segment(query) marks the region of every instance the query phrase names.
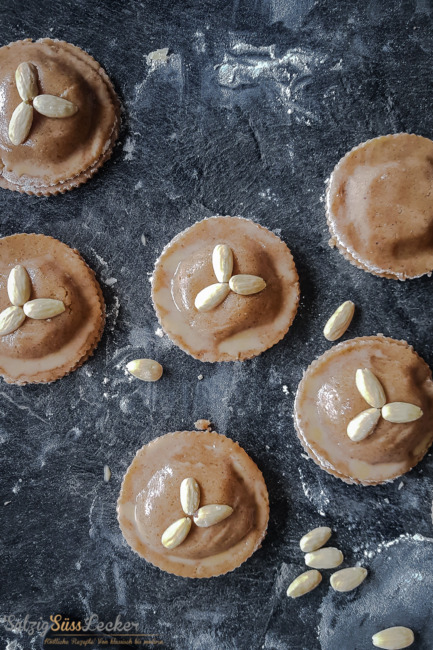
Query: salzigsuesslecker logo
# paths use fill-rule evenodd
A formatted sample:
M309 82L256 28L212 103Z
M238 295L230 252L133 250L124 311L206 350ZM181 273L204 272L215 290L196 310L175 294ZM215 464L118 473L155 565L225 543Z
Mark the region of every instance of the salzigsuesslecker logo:
M44 637L44 644L58 643L72 645L86 645L86 637L89 643L92 638L108 635L110 642L129 643L129 645L163 645L163 641L155 634L139 632L139 623L137 622L123 620L119 614L113 621L102 621L97 614L93 613L84 619L68 617L61 614L50 615L48 621L40 616L37 620L29 614L22 616L11 614L0 616L0 623L6 631L21 635L26 634L33 637L37 636ZM98 645L102 642L98 640Z

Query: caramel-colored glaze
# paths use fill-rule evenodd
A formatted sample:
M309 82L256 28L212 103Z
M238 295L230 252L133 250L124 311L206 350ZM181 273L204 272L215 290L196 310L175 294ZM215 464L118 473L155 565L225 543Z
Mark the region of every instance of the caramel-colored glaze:
M7 382L21 384L53 381L73 370L91 355L101 336L105 320L105 309L101 291L93 272L76 251L55 239L43 235L29 234L20 234L0 239L0 312L10 305L7 290L7 279L12 268L19 264L25 267L31 278L32 288L30 299L47 298L62 300L65 306L65 312L48 320L35 320L28 317L17 330L0 338L0 372Z
M152 281L152 297L158 318L164 330L173 341L186 352L203 361L224 361L241 360L256 356L276 343L286 334L296 314L299 298L299 288L298 277L292 255L284 242L268 230L249 220L236 217L214 217L197 223L175 237L164 250L156 263ZM217 281L212 267L212 251L217 244L226 244L232 249L234 258L233 274L250 274L262 277L266 282L266 289L248 297L231 292L220 305L208 312L199 312L194 305L195 297L201 290Z
M35 42L28 40L15 42L0 49L0 186L32 194L48 194L62 192L86 181L110 155L119 128L119 103L112 86L106 74L92 57L75 46L65 42L48 39L42 39ZM15 70L21 62L31 62L37 69L39 94L56 95L72 102L79 108L75 115L65 118L51 118L41 115L34 109L32 126L28 137L23 144L15 146L9 141L8 128L13 111L21 101L15 82Z
M420 276L433 271L433 141L424 137L404 133L375 138L356 147L343 157L331 175L327 193L327 213L329 226L333 240L345 257L357 266L376 275L403 280Z
M153 564L166 571L181 576L197 578L211 577L232 571L247 559L259 546L266 532L269 514L268 494L262 474L253 461L239 445L228 438L213 432L182 431L164 435L141 448L137 453L124 478L118 502L118 519L124 537L133 550ZM186 539L174 549L166 549L161 542L161 535L173 522L185 516L180 504L180 487L182 480L189 477L195 478L200 488L200 507L211 504L230 505L234 510L227 519L207 528L199 528L193 523Z
M378 336L351 339L332 348L309 366L298 388L295 403L295 425L302 444L311 457L325 470L349 483L376 484L391 480L407 472L418 463L427 451L433 440L433 383L430 369L406 342ZM387 402L403 401L420 406L424 414L418 421L402 424L391 423L380 418L377 427L369 437L359 442L354 442L347 436L346 429L349 422L360 413L370 407L358 392L355 382L355 373L358 368L369 368L384 386Z

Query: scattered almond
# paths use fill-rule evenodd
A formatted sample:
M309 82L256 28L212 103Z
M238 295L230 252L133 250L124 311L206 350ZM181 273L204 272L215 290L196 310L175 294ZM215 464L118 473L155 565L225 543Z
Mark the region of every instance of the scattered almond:
M208 527L216 524L222 521L233 513L233 508L226 505L212 504L199 508L199 509L194 516L194 521L198 527Z
M26 140L31 128L33 119L33 107L25 102L21 102L15 109L10 120L8 132L10 141L15 145L20 145Z
M233 270L233 254L231 248L224 244L220 244L214 247L212 258L213 269L216 277L219 283L228 283Z
M178 520L169 526L164 532L161 538L161 542L165 548L172 549L180 545L184 541L190 530L192 523L190 518L185 517Z
M342 563L344 558L342 553L339 549L332 547L326 547L306 554L305 559L306 565L316 569L328 569L337 567Z
M327 322L324 328L323 333L326 339L330 341L334 341L340 338L347 330L353 318L355 307L354 303L351 301L345 301L332 315Z
M54 317L64 312L65 310L65 304L60 300L50 299L46 299L36 299L25 303L23 307L25 315L33 319L46 319Z
M381 412L380 409L372 408L364 411L351 420L347 426L347 434L350 439L355 442L363 440L372 434L379 420Z
M25 268L20 265L16 265L11 271L8 277L7 288L9 299L14 306L22 306L29 300L31 292L31 280Z
M294 580L289 586L287 590L287 596L292 598L296 598L308 593L314 589L321 583L322 577L319 571L315 570L311 570L303 573Z
M54 118L64 118L72 116L78 111L78 107L68 100L53 95L43 94L44 95L39 95L34 98L33 103L34 109L39 113L47 117Z
M215 283L205 288L198 293L195 299L195 305L196 309L202 312L206 312L211 310L218 306L227 296L230 291L229 285L224 283Z
M362 369L357 369L355 377L356 385L359 392L367 403L374 408L382 408L386 402L386 398L384 389L377 377L373 374L371 370L366 368Z
M193 515L199 507L200 499L200 490L199 486L197 482L194 478L187 478L182 481L180 488L180 499L182 508L186 515Z
M334 590L341 592L348 592L358 587L365 579L367 575L367 570L363 567L352 567L348 568L342 569L332 574L330 582Z
M300 547L302 551L306 553L317 550L326 543L329 539L332 533L331 528L327 527L317 527L306 534L301 538L300 543Z
M33 100L37 96L38 92L37 72L36 67L31 63L27 62L23 62L17 66L15 74L16 87L21 98L25 103Z
M150 359L137 359L129 362L126 366L128 372L140 380L150 382L154 382L160 379L163 373L163 367L157 361Z
M251 295L257 293L261 291L266 288L266 283L261 277L247 274L240 274L231 277L229 282L229 286L232 291L238 294L243 295Z
M423 413L420 407L409 403L401 402L391 402L382 407L382 417L386 420L393 423L408 423L416 420L422 417Z
M0 336L4 336L18 329L25 319L25 315L23 309L19 306L11 306L3 310L0 314Z
M388 628L373 635L372 642L374 646L386 650L400 650L408 647L412 645L414 641L414 634L411 629L400 626Z

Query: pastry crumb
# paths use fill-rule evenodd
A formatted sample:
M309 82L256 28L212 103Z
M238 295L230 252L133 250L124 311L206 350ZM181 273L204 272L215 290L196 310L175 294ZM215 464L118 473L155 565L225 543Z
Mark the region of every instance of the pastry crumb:
M155 330L155 334L159 337L162 338L164 334L162 328L158 328Z
M288 385L283 385L282 390L283 388L283 393L287 395L289 394L289 390L287 386Z
M203 380L203 378L204 378L202 374L198 375L197 379L199 380Z
M211 423L209 420L203 419L199 419L194 423L195 429L203 431L212 429L211 428Z
M403 480L402 483L401 481L398 487L398 490L401 490L404 486Z
M10 504L12 502L10 501L5 501L4 504L4 506L6 506Z

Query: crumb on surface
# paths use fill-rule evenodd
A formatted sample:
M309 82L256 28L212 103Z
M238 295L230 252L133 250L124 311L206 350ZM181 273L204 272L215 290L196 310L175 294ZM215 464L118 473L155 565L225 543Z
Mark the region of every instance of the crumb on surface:
M108 483L110 481L111 475L111 471L108 465L105 465L104 468L104 482Z
M202 374L198 375L197 379L199 380L203 380L203 378L204 378Z
M164 333L162 329L163 328L158 328L155 330L155 334L159 337L162 338L164 334Z
M206 419L198 419L194 424L195 428L202 431L206 430L210 430L212 425L210 421Z

